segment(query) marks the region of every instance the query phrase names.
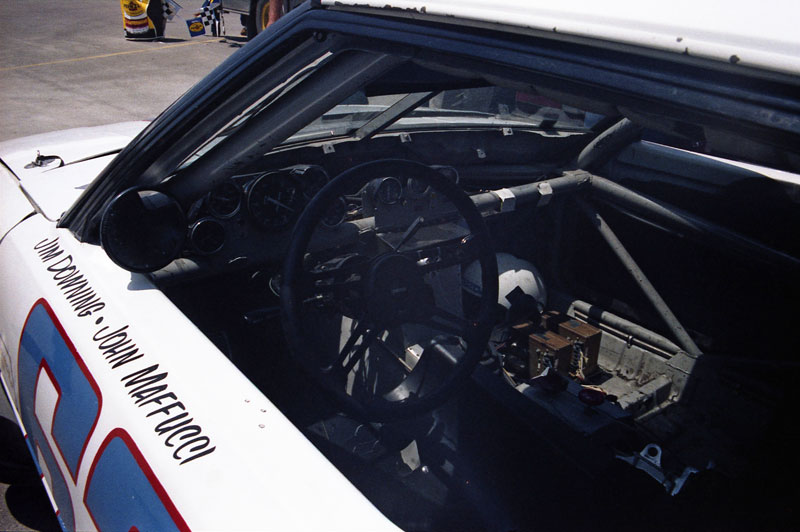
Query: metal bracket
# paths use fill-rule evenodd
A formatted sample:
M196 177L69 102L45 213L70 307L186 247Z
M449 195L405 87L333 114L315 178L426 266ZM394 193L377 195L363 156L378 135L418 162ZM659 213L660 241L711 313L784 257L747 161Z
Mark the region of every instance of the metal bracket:
M500 212L509 212L515 210L516 202L516 196L513 191L507 188L503 188L495 191L491 191L492 194L499 198L501 203L500 208Z
M553 196L553 191L552 187L550 183L545 181L546 182L541 182L537 185L537 189L540 196L540 198L537 204L537 207L541 207L545 206L549 203Z
M662 450L659 445L652 443L645 446L643 450L637 455L627 455L617 454L616 457L643 471L660 483L672 497L679 493L689 476L699 471L695 468L687 466L677 478L672 477L661 467Z

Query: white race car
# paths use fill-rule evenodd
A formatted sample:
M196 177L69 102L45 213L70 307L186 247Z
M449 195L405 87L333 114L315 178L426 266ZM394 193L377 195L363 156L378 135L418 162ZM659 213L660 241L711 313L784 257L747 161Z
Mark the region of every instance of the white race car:
M64 530L496 530L789 529L800 525L796 510L796 463L797 303L800 299L800 31L800 5L769 1L738 6L722 1L661 3L426 1L322 0L295 9L238 51L151 123L140 122L54 133L0 143L0 376Z

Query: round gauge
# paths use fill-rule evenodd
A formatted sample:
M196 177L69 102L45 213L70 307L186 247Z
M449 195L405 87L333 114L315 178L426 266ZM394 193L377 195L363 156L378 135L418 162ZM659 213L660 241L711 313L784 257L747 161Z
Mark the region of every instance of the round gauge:
M247 201L248 211L258 225L267 230L277 230L288 226L301 212L304 204L302 192L297 181L288 174L284 173L273 173L261 176L253 183L248 192Z
M329 181L329 177L322 167L318 166L306 166L293 169L292 173L302 183L304 195L307 201L314 197Z
M403 187L400 181L394 177L386 177L381 180L377 188L376 193L377 200L388 205L396 204L402 198Z
M347 212L347 203L344 197L339 196L327 209L321 221L324 226L332 228L337 226L343 222Z
M236 214L240 207L242 194L240 187L231 181L226 181L217 186L209 192L206 201L206 205L213 216L223 219L229 218Z
M225 242L225 229L221 223L211 218L204 218L194 223L190 229L190 242L197 251L202 254L212 254L218 252L223 246Z
M434 168L439 172L439 173L443 175L449 180L455 183L459 183L459 176L458 172L455 167L451 166L438 166Z
M422 196L428 191L429 187L427 183L418 179L410 178L407 185L409 192L414 196Z

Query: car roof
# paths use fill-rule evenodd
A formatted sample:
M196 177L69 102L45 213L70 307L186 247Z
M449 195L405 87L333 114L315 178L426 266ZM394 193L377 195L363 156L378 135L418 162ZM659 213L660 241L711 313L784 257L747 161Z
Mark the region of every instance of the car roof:
M587 39L603 41L606 46L621 45L639 47L641 52L652 51L667 52L729 64L794 75L800 74L800 33L797 29L797 22L800 18L800 2L789 0L712 0L632 1L562 0L545 2L540 0L506 0L499 2L483 0L321 0L321 4L335 9L378 10L383 14L416 18L426 18L465 25L488 27L500 26L506 30L545 33L554 38L583 41Z

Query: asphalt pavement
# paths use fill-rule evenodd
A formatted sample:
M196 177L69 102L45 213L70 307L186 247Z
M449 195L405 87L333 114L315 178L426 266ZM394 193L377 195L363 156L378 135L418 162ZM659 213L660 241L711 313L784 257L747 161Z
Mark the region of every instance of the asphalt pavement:
M67 128L99 125L123 121L152 119L221 62L244 44L238 15L224 17L229 36L215 37L208 35L191 38L183 18L190 18L203 0L180 0L182 9L174 20L167 24L165 39L159 42L137 42L124 39L120 3L109 0L86 0L67 2L60 0L0 0L0 141ZM4 393L0 390L0 531L56 531L60 529Z
M225 16L226 28L233 36L221 38L208 35L191 38L183 18L189 18L201 6L202 0L180 1L183 8L175 19L167 24L165 39L160 42L137 42L124 39L120 2L105 0L83 0L76 2L49 0L1 0L0 8L0 140L4 140L72 127L91 126L131 120L152 119L222 61L244 44L238 15Z

